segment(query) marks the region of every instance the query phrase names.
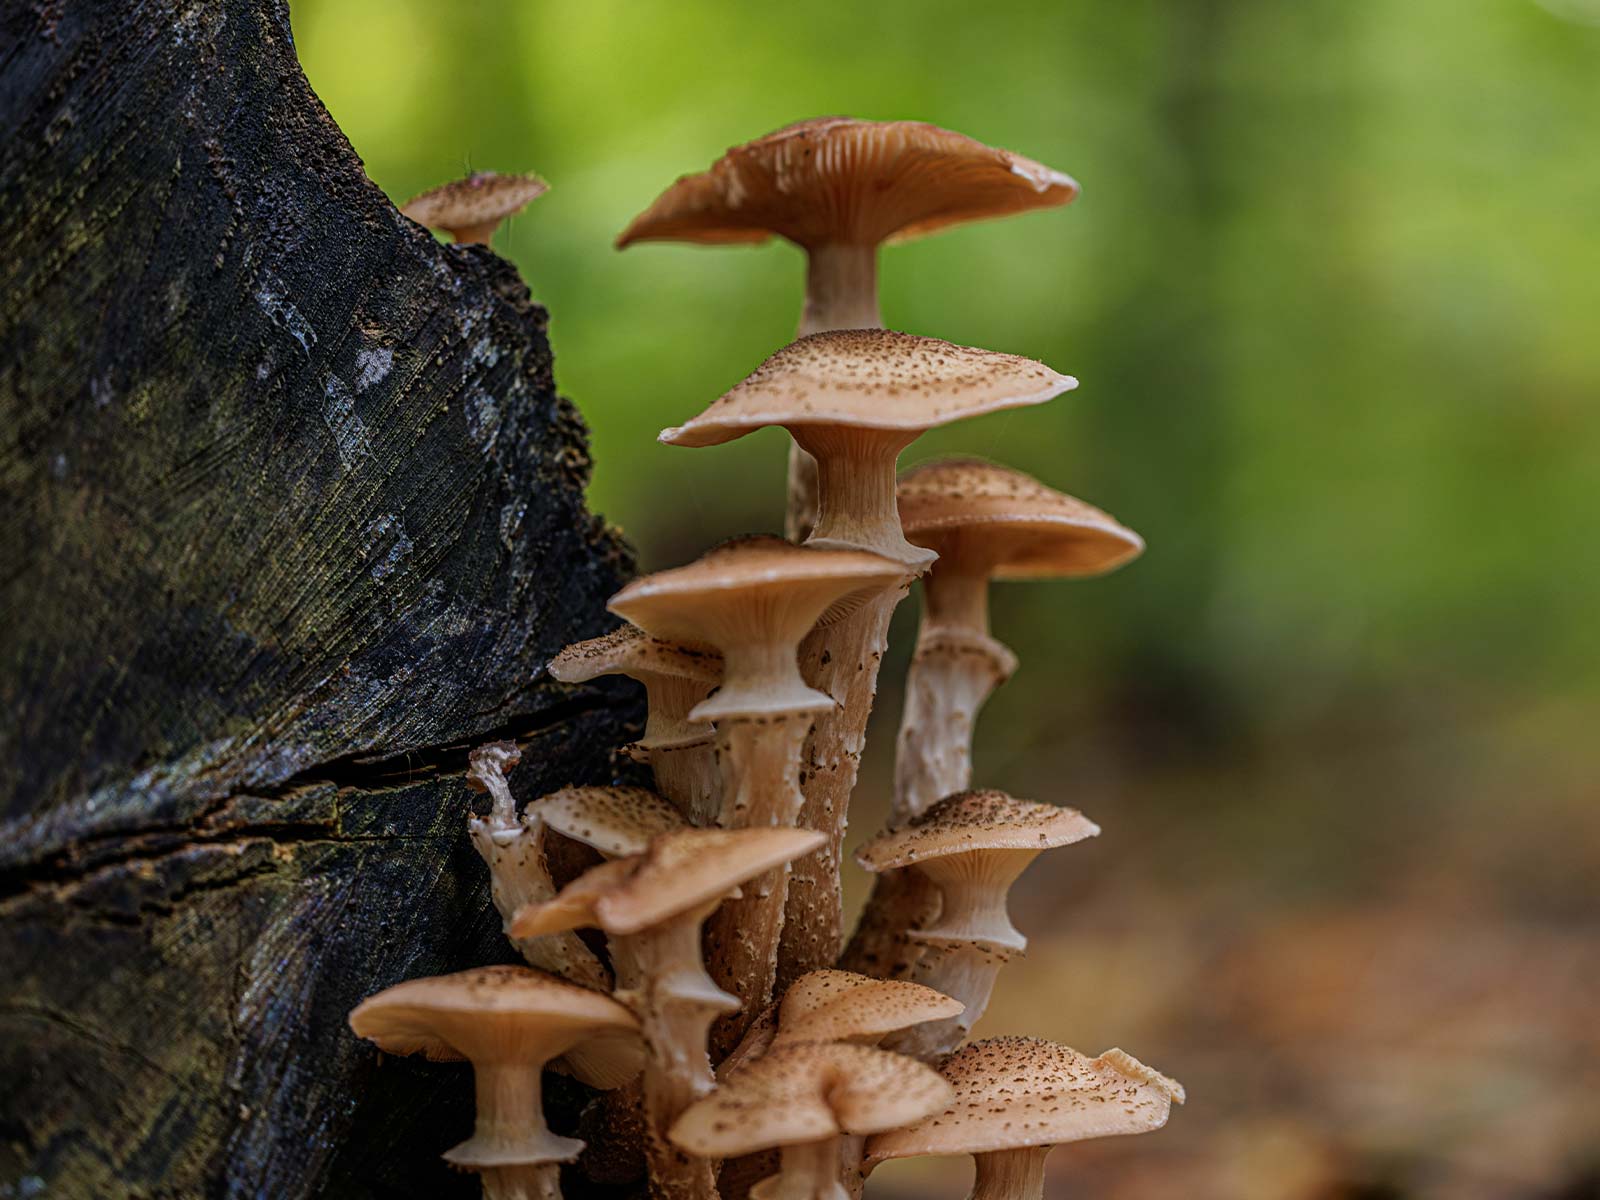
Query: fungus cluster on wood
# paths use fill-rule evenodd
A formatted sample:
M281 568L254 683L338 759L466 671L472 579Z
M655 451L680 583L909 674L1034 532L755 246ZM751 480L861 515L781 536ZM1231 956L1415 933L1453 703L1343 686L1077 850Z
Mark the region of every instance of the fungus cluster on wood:
M1007 912L1007 889L1039 854L1100 833L1077 810L972 787L972 739L981 704L1017 668L1017 656L990 634L986 593L991 580L1084 577L1113 569L1142 552L1140 537L1097 509L1005 467L961 458L895 475L899 454L929 428L1050 400L1077 382L1034 360L883 330L876 301L877 246L970 220L1068 203L1079 191L1072 179L1037 163L925 124L831 118L800 123L730 151L708 171L679 180L618 241L674 240L718 244L789 238L809 255L801 335L699 415L660 434L667 445L709 447L776 425L792 436L787 537L749 536L715 547L694 563L635 579L609 601L620 628L560 652L548 670L570 686L618 673L644 685L648 720L627 755L649 765L655 788L570 786L516 808L505 773L519 761L514 743L491 743L472 752L467 781L490 796L488 812L467 819L507 935L529 964L401 984L363 1003L351 1027L389 1051L471 1059L479 1081L479 1132L446 1159L482 1174L486 1196L557 1196L556 1163L575 1161L582 1144L545 1129L537 1076L548 1063L609 1094L592 1107L590 1155L607 1184L638 1183L663 1200L840 1200L858 1195L876 1163L913 1154L973 1154L978 1198L1042 1196L1045 1152L1056 1143L1160 1128L1183 1089L1117 1049L1091 1059L1063 1046L1016 1036L960 1045L984 1010L1001 969L1027 947ZM893 609L920 578L925 602L899 736L890 827L858 849L855 861L878 878L850 947L841 948L840 864L847 817ZM550 838L579 843L601 864L557 885ZM480 233L490 196L524 192L472 181L453 186Z

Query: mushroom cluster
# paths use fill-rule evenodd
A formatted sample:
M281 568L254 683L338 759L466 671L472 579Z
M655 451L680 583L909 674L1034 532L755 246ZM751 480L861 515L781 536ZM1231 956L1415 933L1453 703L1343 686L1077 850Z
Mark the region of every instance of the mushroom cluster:
M1095 1057L1023 1036L962 1044L985 1009L1001 969L1027 949L1006 908L1009 887L1040 854L1098 835L1099 827L1074 809L973 787L972 748L978 710L1019 661L989 630L987 590L992 580L1084 577L1109 571L1141 553L1143 540L1103 512L1006 467L970 459L941 460L896 477L899 456L924 432L960 420L1043 403L1077 386L1074 379L1031 359L883 329L875 290L878 246L963 222L1068 203L1079 193L1074 180L1028 159L922 123L827 118L799 123L730 151L707 171L679 179L625 230L618 245L666 240L721 244L786 238L806 251L808 270L799 336L699 414L659 435L665 445L709 448L776 425L791 436L786 536L739 537L684 565L635 579L609 600L615 630L561 650L547 670L567 687L618 674L642 684L647 721L623 757L642 765L626 784L569 786L518 805L507 773L521 761L515 742L489 742L470 753L466 782L488 799L465 819L509 943L527 962L396 984L352 1012L351 1029L388 1052L470 1060L478 1082L478 1130L445 1159L480 1174L487 1197L558 1197L561 1163L604 1185L645 1183L656 1200L850 1200L878 1162L914 1154L973 1154L979 1198L1042 1196L1045 1153L1058 1143L1160 1128L1183 1088L1117 1049ZM893 611L920 580L923 611L900 724L889 827L857 849L855 863L876 876L873 895L847 948L843 943L840 873L847 820ZM439 226L441 211L486 241L490 208L529 195L530 182L476 178L407 209ZM591 1145L545 1127L539 1073L548 1066L599 1090L579 1123Z

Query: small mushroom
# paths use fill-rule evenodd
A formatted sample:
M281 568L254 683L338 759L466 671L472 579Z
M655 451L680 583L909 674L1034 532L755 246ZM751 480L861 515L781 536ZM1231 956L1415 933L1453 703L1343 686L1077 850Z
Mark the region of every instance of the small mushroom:
M616 858L643 853L657 835L687 827L684 817L661 796L639 787L574 786L558 790L527 805L524 814L563 836L594 848L607 857Z
M448 233L456 243L488 244L502 222L519 212L548 189L546 182L530 174L500 174L492 172L478 172L417 195L400 207L401 213L419 224Z
M756 537L729 542L689 565L637 579L611 598L611 609L652 635L670 641L714 646L724 654L723 681L717 692L690 711L691 719L717 722L724 828L796 824L802 800L799 782L800 750L815 716L832 708L833 700L805 684L798 667L797 645L818 620L841 618L904 578L903 568L890 560L862 551L801 548L776 537ZM724 907L713 920L710 936L713 976L743 1001L742 1014L718 1027L718 1049L730 1047L771 996L788 879L787 865L747 888L744 899Z
M682 1109L715 1086L707 1051L707 1032L717 1014L737 1009L738 1000L719 990L703 970L700 929L707 916L741 884L815 848L821 836L805 830L760 828L735 830L682 829L658 835L643 854L604 863L581 876L551 900L525 908L512 924L520 937L595 926L607 932L624 990L618 995L639 1017L649 1051L644 1074L645 1111L651 1131L648 1153L655 1196L670 1200L710 1200L715 1197L715 1163L685 1158L666 1139L666 1131Z
M803 1041L846 1041L874 1046L884 1035L929 1021L952 1018L962 1012L963 1003L926 986L907 981L880 980L837 969L819 969L799 978L786 992L781 1003L773 1046L780 1046Z
M519 763L522 755L514 742L504 741L481 745L470 753L466 784L473 790L490 794L491 806L485 816L469 815L468 828L472 843L489 868L492 900L505 925L523 905L552 897L556 890L545 856L543 823L535 816L519 819L505 773ZM506 933L526 962L587 987L607 991L612 983L608 970L575 934L568 933L549 938L525 939L511 935Z
M721 677L722 663L715 650L679 645L652 638L633 626L625 624L612 633L568 646L548 664L551 676L564 683L586 682L602 675L622 674L645 686L648 713L643 737L627 749L634 757L650 763L657 788L697 826L715 824L721 800L714 751L714 730L707 724L689 720L688 712L714 689Z
M1067 1047L1032 1038L1002 1037L976 1042L953 1053L938 1070L956 1091L952 1106L907 1126L873 1136L867 1144L867 1170L886 1160L919 1155L971 1154L976 1162L976 1181L969 1200L1043 1200L1045 1159L1055 1145L1101 1137L1149 1132L1165 1126L1172 1104L1185 1101L1182 1086L1115 1048L1092 1060Z
M947 1020L926 1023L887 1038L888 1048L929 1060L956 1047L985 1009L1000 967L1026 949L1026 938L1012 925L1005 907L1010 886L1040 852L1097 835L1100 829L1076 810L1016 799L996 790L961 792L942 800L905 828L879 836L857 851L856 861L871 873L909 869L923 874L940 892L940 914L935 923L910 935L927 949L915 966L914 979L964 1003L965 1011Z
M477 1099L474 1136L445 1153L445 1159L458 1168L479 1172L488 1200L559 1200L558 1164L575 1160L584 1143L550 1133L543 1115L540 1074L546 1063L582 1049L596 1076L614 1087L639 1071L639 1022L621 1005L603 995L525 967L494 966L400 983L364 1000L349 1016L350 1029L389 1054L420 1053L433 1060L469 1060L473 1066Z
M749 1193L756 1200L847 1200L840 1181L841 1137L866 1135L900 1126L943 1109L953 1100L953 1089L930 1068L903 1056L848 1043L797 1043L776 1048L724 1080L714 1091L685 1110L671 1129L672 1141L691 1154L707 1158L732 1157L774 1148L781 1149L780 1173L756 1184Z

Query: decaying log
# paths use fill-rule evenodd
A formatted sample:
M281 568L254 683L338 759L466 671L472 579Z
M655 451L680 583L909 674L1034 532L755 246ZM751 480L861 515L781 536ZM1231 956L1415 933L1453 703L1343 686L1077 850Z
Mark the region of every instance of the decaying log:
M564 643L603 631L603 601L629 569L622 541L583 508L588 465L582 421L554 389L544 316L513 269L483 247L445 247L395 212L313 95L297 64L283 0L20 1L0 9L0 856L0 1191L12 1196L471 1196L477 1182L448 1172L436 1156L471 1126L466 1070L378 1056L348 1033L344 1014L367 993L407 977L511 958L465 829L464 753L477 741L516 736L525 746L517 796L611 776L608 748L638 734L622 689L553 687L541 666Z

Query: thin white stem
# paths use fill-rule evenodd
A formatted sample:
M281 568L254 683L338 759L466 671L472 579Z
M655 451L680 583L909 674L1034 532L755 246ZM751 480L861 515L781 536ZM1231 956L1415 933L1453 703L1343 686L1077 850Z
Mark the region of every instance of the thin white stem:
M816 1141L781 1147L779 1174L761 1181L750 1189L751 1200L849 1200L849 1195L840 1182L841 1153L837 1136Z
M559 1179L559 1166L555 1164L536 1164L532 1165L516 1165L486 1168L479 1172L485 1200L562 1200Z
M920 571L937 557L932 551L912 545L903 535L898 510L896 488L896 465L900 452L915 439L921 430L883 430L834 426L794 425L790 434L817 459L817 509L815 527L805 541L813 546L870 550Z

